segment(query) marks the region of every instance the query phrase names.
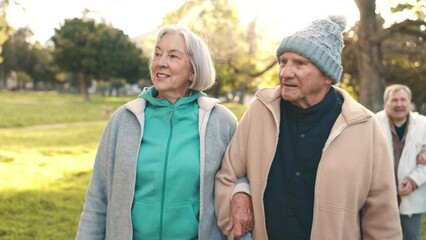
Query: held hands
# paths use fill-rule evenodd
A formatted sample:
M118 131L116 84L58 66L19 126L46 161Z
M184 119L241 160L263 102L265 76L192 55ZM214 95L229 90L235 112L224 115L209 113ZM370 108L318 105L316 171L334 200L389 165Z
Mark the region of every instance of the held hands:
M229 223L227 227L227 231L232 231L234 238L240 238L248 232L252 230L254 226L253 209L251 198L248 194L244 193L236 193L232 198L230 208L230 212Z

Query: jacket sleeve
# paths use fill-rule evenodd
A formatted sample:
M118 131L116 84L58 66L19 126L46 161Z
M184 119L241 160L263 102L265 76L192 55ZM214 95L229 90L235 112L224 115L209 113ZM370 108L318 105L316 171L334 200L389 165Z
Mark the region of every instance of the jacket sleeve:
M224 155L221 168L216 175L215 186L215 209L218 220L218 225L225 234L230 234L226 231L226 227L229 221L229 210L231 197L235 190L247 192L248 190L248 185L245 178L246 176L246 153L245 149L247 136L246 130L248 125L249 120L248 116L250 113L250 107L245 113L241 120L233 137ZM227 237L233 239L230 235Z
M383 133L380 128L376 119L374 118L373 128L374 135L373 157L372 166L373 170L370 189L365 203L361 211L361 217L362 239L366 240L373 239L379 239L398 240L402 239L397 200L397 194L393 167L391 151L390 147L387 143Z
M415 160L413 161L417 161L417 158L418 154L425 150L426 142L426 117L422 115L419 114L417 117L418 125L417 124L413 130L412 128L413 134L411 137L416 138L416 142L415 140L413 145L415 145L416 146L412 146L414 151L415 151L414 156ZM426 165L417 164L416 166L410 174L409 177L416 183L417 187L419 187L426 183Z
M104 131L98 148L91 178L85 197L85 201L78 228L76 239L80 240L87 239L93 240L96 239L105 239L106 225L107 197L107 181L108 161L111 150L110 142L111 140L111 121L110 121Z

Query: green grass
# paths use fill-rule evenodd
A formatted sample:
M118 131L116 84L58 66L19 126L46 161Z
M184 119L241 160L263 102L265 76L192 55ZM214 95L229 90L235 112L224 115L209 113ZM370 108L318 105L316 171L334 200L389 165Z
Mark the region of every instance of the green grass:
M33 126L33 125L59 123L79 122L107 120L110 113L124 103L133 98L123 98L111 97L105 98L98 96L92 96L90 102L84 102L82 97L69 94L59 94L55 92L10 92L0 91L0 128L7 128Z
M241 118L244 113L246 109L246 107L247 106L236 103L224 103L223 105L230 109L237 117L239 119Z
M28 92L20 93L0 92L0 240L41 240L58 239L63 240L74 239L88 184L98 143L109 116L104 110L112 111L132 98L103 98L94 96L90 102L83 102L81 96L56 94L52 92L46 93L36 93ZM229 108L240 118L246 107L233 103L223 104ZM423 221L423 238L426 238L426 216Z
M80 96L50 92L46 93L20 92L16 93L6 92L0 92L0 203L0 239L4 240L63 239L74 239L84 199L84 195L89 181L97 146L104 128L111 112L132 98L104 98L93 96L90 102L83 102Z
M87 185L89 180L98 141L106 122L91 124L84 126L68 126L63 128L43 129L0 129L0 167L1 171L0 182L0 220L0 239L74 239Z

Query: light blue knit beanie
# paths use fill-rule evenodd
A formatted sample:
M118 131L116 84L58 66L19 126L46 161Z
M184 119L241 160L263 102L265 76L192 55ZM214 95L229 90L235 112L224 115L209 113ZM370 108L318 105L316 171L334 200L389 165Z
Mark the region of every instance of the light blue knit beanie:
M295 52L309 59L313 63L326 75L335 83L339 82L342 74L343 68L341 62L341 54L343 46L343 40L342 33L346 25L346 19L344 16L336 15L332 15L325 19L314 20L307 28L298 31L291 35L284 38L278 48L276 54L278 59L284 52Z

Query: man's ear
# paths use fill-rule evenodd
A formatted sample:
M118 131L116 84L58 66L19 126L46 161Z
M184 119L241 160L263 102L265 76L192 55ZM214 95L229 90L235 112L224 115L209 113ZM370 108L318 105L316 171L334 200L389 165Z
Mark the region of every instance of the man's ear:
M331 85L333 85L333 81L328 77L325 77L325 83Z

